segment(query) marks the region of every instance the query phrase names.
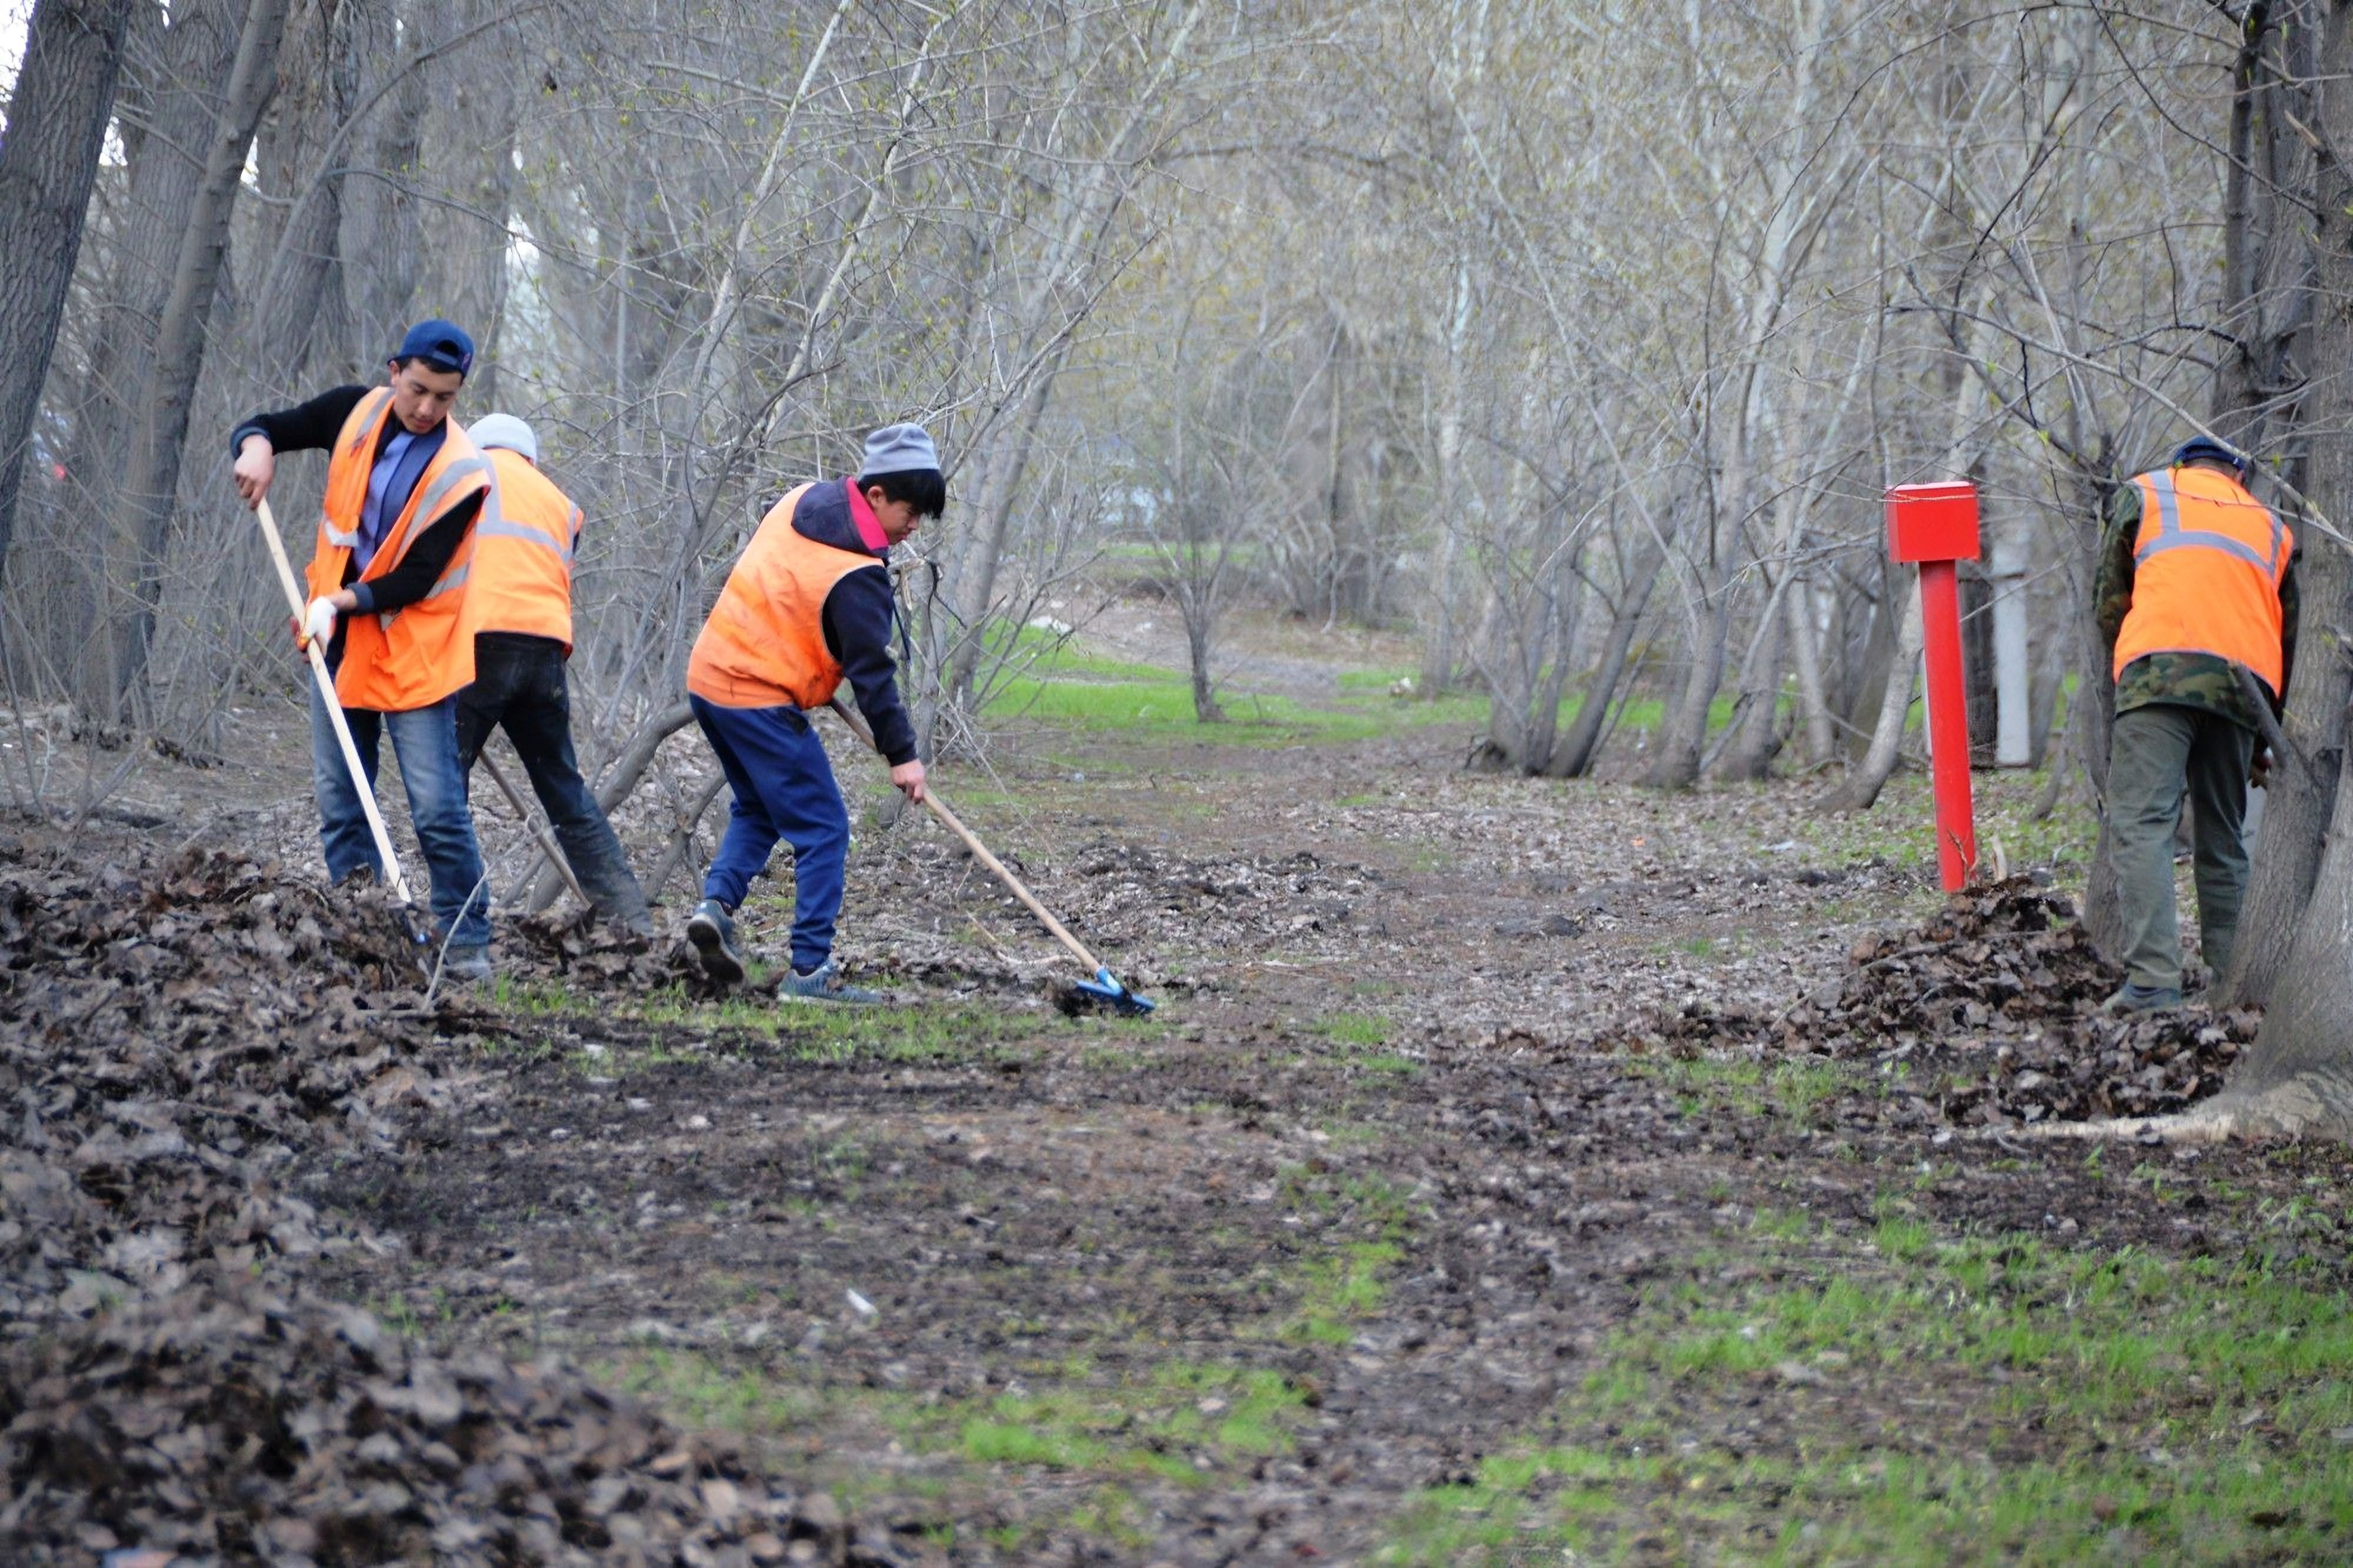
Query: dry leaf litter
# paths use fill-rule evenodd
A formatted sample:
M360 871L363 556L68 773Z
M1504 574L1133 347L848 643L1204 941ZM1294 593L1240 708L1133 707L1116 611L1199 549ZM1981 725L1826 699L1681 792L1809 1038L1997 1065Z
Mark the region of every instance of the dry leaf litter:
M400 1111L448 1102L456 1056L425 1049L437 1032L463 1032L471 1004L427 994L409 931L380 896L336 897L241 856L200 854L86 869L56 858L0 867L0 1536L17 1563L153 1564L220 1562L685 1563L894 1562L887 1538L850 1531L829 1498L760 1480L730 1447L687 1435L557 1364L522 1365L485 1352L445 1360L305 1287L305 1260L397 1245L291 1196L283 1179L298 1156L392 1141Z

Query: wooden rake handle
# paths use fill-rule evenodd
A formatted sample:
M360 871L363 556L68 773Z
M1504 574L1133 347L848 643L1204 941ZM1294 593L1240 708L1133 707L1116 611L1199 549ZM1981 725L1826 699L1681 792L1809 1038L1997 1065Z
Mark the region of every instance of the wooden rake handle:
M359 798L389 885L402 906L413 907L414 902L353 740L325 660L324 651L313 638L304 641L311 670L350 776ZM255 514L293 618L301 624L307 607L275 525L273 513L266 498L257 502Z
M1092 973L1105 967L980 840L927 783L922 803L965 844L971 854L1015 894L1050 932ZM836 697L828 702L832 710L869 749L880 751L864 721Z

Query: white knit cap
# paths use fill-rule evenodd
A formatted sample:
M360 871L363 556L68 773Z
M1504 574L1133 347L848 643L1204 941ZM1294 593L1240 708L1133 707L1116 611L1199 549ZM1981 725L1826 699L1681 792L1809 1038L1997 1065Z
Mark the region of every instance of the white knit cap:
M539 458L538 442L531 426L519 417L502 413L491 413L474 422L468 429L468 434L477 447L483 449L502 448L515 451L535 465Z

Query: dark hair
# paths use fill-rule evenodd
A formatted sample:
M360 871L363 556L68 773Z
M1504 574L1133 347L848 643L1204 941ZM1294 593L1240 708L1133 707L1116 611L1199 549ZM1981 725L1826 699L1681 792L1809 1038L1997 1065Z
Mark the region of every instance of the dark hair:
M879 485L890 500L912 504L920 516L936 519L944 514L945 487L944 476L939 469L913 469L871 476L860 475L857 482L860 491Z
M458 365L435 363L435 356L421 354L396 356L390 363L396 374L414 363L421 363L427 368L439 374L448 374L453 372L459 374L461 384L467 378L467 372Z

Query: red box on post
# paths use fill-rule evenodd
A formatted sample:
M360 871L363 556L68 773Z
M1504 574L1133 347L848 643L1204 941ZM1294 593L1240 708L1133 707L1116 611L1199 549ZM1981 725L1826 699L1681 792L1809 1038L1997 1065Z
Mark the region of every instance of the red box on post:
M1904 485L1891 488L1885 496L1889 557L1897 563L1976 559L1980 552L1979 516L1976 487L1964 481Z

